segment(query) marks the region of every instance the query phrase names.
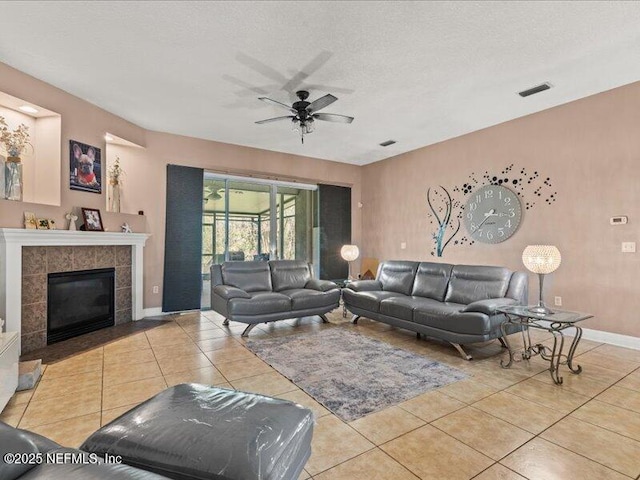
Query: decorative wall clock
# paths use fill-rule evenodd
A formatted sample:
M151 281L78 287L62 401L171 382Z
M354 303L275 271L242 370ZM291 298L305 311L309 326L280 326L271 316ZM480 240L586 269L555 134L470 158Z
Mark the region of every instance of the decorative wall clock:
M486 185L473 192L468 199L464 208L463 219L466 229L473 240L485 243L499 243L505 241L514 234L520 224L522 212L521 205L518 195L511 190L501 185Z

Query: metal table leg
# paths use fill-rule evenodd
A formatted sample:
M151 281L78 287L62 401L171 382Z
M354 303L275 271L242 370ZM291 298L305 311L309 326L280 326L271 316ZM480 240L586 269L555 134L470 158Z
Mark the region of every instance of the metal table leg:
M567 365L572 372L576 374L581 373L582 369L580 365L573 366L573 357L582 336L582 327L575 326L576 330L576 334L571 344L569 351L567 355Z
M505 358L501 359L501 364L500 362L502 368L508 368L512 365L513 361L514 353L507 336L506 328L507 324L511 324L511 320L507 315L507 320L500 325L502 336L508 352L509 358L508 362L505 365L504 359Z

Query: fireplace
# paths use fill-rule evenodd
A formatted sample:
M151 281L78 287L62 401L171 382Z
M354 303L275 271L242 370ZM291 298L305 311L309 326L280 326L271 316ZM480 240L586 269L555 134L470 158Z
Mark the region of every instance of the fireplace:
M47 279L47 344L51 344L62 340L114 325L115 321L115 267L98 269L53 273L49 273Z

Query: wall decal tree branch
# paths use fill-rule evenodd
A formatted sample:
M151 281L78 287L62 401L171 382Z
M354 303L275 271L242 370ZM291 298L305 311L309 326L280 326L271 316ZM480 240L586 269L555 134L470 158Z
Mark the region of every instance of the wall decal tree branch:
M454 217L457 222L457 227L454 227L454 223L451 218L454 205L450 194L443 186L439 186L445 194L440 196L440 200L434 199L434 202L439 202L438 210L435 209L431 199L431 187L427 192L427 201L433 215L438 223L438 227L433 236L436 246L436 256L441 257L444 250L449 243L458 232L461 225L459 216ZM448 227L454 230L447 240L445 241L446 233ZM442 214L442 218L438 215L438 211Z

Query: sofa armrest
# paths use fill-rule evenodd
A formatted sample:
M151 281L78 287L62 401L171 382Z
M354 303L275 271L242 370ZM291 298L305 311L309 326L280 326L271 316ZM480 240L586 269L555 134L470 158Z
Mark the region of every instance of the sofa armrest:
M515 300L510 298L495 298L491 299L487 299L473 302L467 305L463 312L478 312L483 313L487 315L494 315L497 308L513 305L519 303Z
M241 298L250 299L251 297L247 292L243 290L236 287L225 285L216 285L213 289L214 293L226 300L229 300L233 298Z
M357 292L364 291L382 291L382 283L377 280L359 280L357 281L349 282L346 287L351 289Z
M335 283L327 280L311 279L306 283L304 288L309 289L317 290L318 291L325 292L331 290L339 288Z

